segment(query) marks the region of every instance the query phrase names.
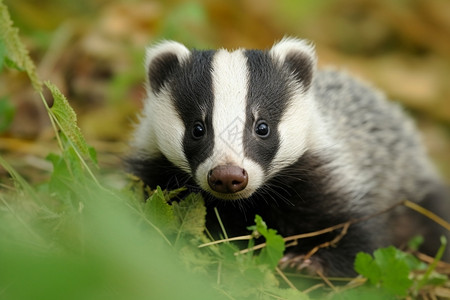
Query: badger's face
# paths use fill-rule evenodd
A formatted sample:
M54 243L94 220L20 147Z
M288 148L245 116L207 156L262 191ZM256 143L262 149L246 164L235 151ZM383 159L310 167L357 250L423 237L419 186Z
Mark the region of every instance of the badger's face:
M314 106L310 89L315 65L315 55L312 47L303 41L286 38L268 51L250 50L238 50L231 52L225 50L209 51L190 51L179 43L168 41L148 49L146 62L148 79L148 96L134 140L134 146L141 154L151 158L163 155L172 163L190 175L202 189L218 198L227 199L243 199L249 197L282 169L296 161L307 149L310 143L309 136Z

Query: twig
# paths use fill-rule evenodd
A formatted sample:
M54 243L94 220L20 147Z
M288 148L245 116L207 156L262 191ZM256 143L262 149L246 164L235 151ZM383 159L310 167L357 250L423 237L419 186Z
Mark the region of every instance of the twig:
M235 256L242 254L248 253L248 252L260 249L265 247L266 245L265 241L264 243L259 244L249 248L245 249L239 251L234 253Z
M245 240L249 240L253 238L253 236L251 235L244 235L246 236L241 236L230 238L223 239L210 242L199 245L198 248L206 247L209 246L213 245L227 242Z
M315 247L307 253L304 259L304 260L308 259L314 255L320 248L324 248L336 245L346 234L350 225L350 222L347 222L340 233L336 236L333 239L333 240L325 242Z
M442 298L442 299L449 298L450 298L450 289L445 287L436 286L434 289L435 295Z
M331 282L321 271L317 270L316 273L320 276L322 280L324 280L327 285L335 292L337 292L337 289L336 288Z
M285 244L285 248L297 246L298 245L298 241L296 240L293 241Z
M224 226L221 220L219 213L216 206L215 208L214 206L214 211L216 215L218 221L222 231L225 237L225 239L228 239L228 236Z
M295 277L313 280L317 280L322 279L317 275L310 275L302 273L283 272L286 274L288 274L289 277ZM334 282L336 281L339 282L350 282L356 279L354 278L356 277L328 277L328 279Z
M359 277L355 277L345 285L343 286L339 286L338 292L337 293L342 295L342 293L348 290L354 289L365 284L367 282L367 278L365 278L358 276ZM408 299L407 297L406 299Z
M383 214L399 206L404 204L404 201L401 201L385 209L370 215L355 219L329 227L317 231L291 236L284 238L284 242L291 241L306 238L312 237L320 235L348 226L365 221Z
M276 270L277 272L281 277L289 286L291 288L295 290L298 290L295 286L286 276L280 269L279 267L276 267Z
M449 231L450 231L450 223L449 223L432 212L426 209L419 205L408 200L403 200L403 205L427 217L443 227Z
M436 268L438 271L438 273L444 274L450 274L450 264L442 261L439 261L437 264ZM414 254L418 259L428 264L430 264L434 261L434 257L432 257L417 251L415 251Z
M326 284L322 283L320 283L315 285L314 285L310 287L309 288L302 291L303 294L307 294L315 290L324 286Z

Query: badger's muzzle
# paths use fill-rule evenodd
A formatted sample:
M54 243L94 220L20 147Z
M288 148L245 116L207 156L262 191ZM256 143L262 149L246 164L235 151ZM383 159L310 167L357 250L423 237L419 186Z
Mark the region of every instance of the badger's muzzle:
M241 191L247 186L248 180L248 175L245 169L232 165L221 165L216 167L209 171L208 176L208 183L211 189L216 192L221 193L227 194L234 193Z

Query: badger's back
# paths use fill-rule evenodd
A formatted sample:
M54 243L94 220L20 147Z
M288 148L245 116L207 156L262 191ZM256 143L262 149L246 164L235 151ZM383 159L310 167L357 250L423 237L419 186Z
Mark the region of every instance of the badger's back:
M388 101L382 93L362 82L344 73L330 70L318 71L313 86L318 108L323 118L327 133L334 144L324 154L332 156L330 169L336 169L336 177L345 177L348 181L342 184L350 186L359 194L356 199L372 197L375 203L381 208L394 202L406 199L417 202L433 189L439 181L438 177L428 159L417 131L411 119L407 117L398 104Z

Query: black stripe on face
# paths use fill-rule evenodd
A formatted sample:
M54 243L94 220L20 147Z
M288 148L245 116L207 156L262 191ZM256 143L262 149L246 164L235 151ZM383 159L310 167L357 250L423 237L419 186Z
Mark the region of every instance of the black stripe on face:
M213 103L214 99L212 85L212 61L215 51L197 51L193 50L190 59L183 63L174 75L170 85L171 87L171 93L177 111L184 123L185 127L185 132L183 142L183 149L190 166L193 175L199 164L212 155L214 144L214 132L212 126ZM201 123L205 130L205 134L199 139L193 138L192 133L193 127Z
M244 136L244 150L245 156L250 158L256 162L266 170L278 151L280 140L278 130L278 125L287 106L291 95L290 89L288 88L289 74L272 60L268 52L256 50L247 50L245 54L247 58L247 63L249 78L247 97L246 114L246 120ZM265 121L270 129L270 133L268 137L264 138L259 137L255 131L255 127L260 121Z

